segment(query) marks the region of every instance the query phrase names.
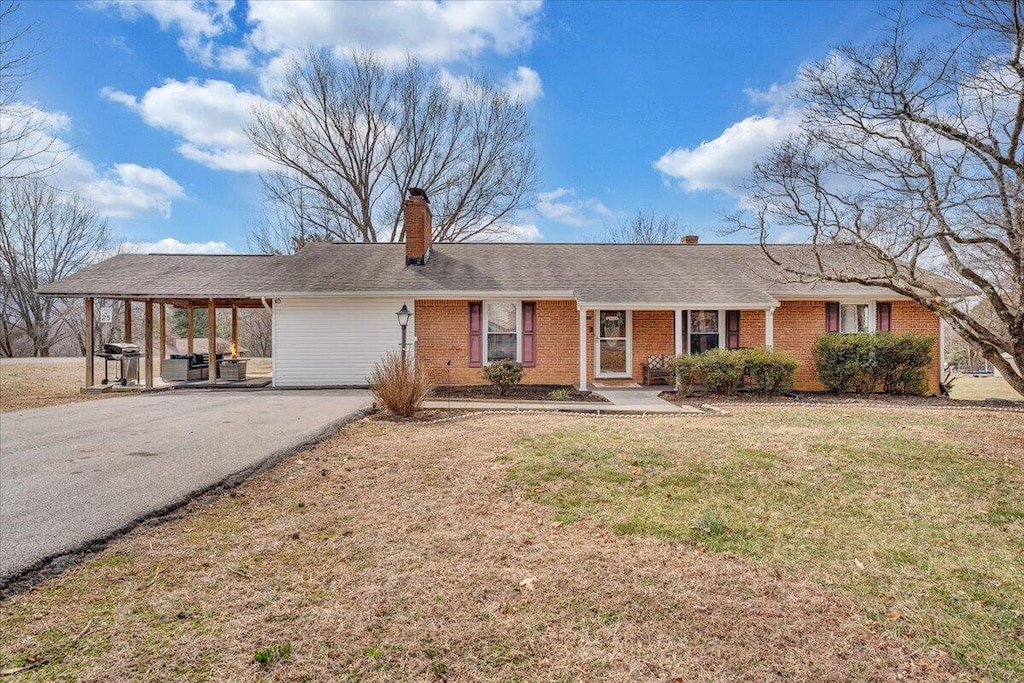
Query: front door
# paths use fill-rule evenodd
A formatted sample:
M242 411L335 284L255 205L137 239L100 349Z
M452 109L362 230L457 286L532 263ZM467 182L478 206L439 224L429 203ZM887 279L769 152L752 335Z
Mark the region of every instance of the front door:
M599 310L595 327L595 338L596 377L631 377L630 316L627 310Z

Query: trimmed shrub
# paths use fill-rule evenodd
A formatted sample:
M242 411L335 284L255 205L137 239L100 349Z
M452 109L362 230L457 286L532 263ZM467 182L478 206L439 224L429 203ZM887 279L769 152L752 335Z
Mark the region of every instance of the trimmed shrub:
M870 385L871 349L872 335L867 333L855 334L826 334L818 337L812 349L817 377L829 392L834 393L848 392L852 390L863 391Z
M764 396L777 395L792 388L795 380L795 372L798 365L797 361L786 353L772 349L751 349L742 352L745 357L747 373L756 392Z
M368 378L370 387L374 395L389 412L402 417L413 417L420 409L424 400L433 388L422 369L414 364L411 358L403 358L399 352L389 351L375 365Z
M499 396L505 396L509 389L521 382L524 373L522 363L507 359L494 362L484 367L482 375L486 379L497 389Z
M677 392L688 395L692 384L703 384L706 393L733 395L742 384L746 362L743 352L717 349L696 355L675 357L673 364L677 371Z
M923 394L927 388L925 369L931 361L934 337L911 334L894 334L887 332L875 334L872 346L873 355L871 372L874 386L881 386L882 391L889 394Z
M896 335L885 331L873 334L827 334L818 338L813 346L816 374L829 392L838 393L852 391L862 393L880 390L892 394L922 394L928 386L924 370L931 361L933 337L910 334Z

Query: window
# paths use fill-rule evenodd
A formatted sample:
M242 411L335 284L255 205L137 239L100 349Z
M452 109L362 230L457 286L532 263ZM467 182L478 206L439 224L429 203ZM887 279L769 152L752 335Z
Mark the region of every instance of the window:
M504 359L518 360L519 308L517 302L510 301L506 302L485 302L484 309L486 332L486 362L489 363Z
M694 354L719 348L720 333L719 322L719 310L707 310L705 311L690 311L690 353Z
M840 304L840 331L843 333L860 333L869 331L868 310L868 304Z

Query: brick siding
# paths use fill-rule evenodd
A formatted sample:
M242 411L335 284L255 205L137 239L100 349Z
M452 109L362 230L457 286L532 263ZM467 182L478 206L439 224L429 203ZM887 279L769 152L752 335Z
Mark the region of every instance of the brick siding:
M774 347L790 354L798 361L795 388L802 390L822 390L823 386L815 377L812 349L815 340L825 332L825 301L784 301L776 310L774 316ZM915 302L909 301L892 301L891 331L895 333L911 333L935 336L935 342L932 349L932 362L926 370L929 393L939 393L939 346L938 342L939 320L937 315Z
M446 382L446 361L451 360L449 380L453 384L486 384L480 369L468 366L468 300L416 300L414 322L417 362L426 368L433 382ZM537 365L524 370L524 384L576 384L579 380L579 316L575 300L538 301L536 323ZM784 301L776 310L774 316L774 347L792 355L799 363L796 375L796 389L821 390L823 385L815 378L811 349L815 341L825 330L825 301ZM632 378L639 382L642 378L642 365L650 355L674 352L674 313L670 311L632 311ZM936 336L932 363L928 371L929 392L938 392L938 317L917 303L905 301L892 301L892 328L895 333L911 332ZM741 312L740 343L743 348L763 347L765 339L765 311L745 310ZM592 382L594 373L594 311L589 311L587 317L587 380Z

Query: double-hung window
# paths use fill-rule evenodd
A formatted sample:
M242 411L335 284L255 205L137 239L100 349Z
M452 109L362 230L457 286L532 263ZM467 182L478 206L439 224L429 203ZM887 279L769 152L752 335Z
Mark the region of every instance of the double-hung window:
M719 310L695 310L690 312L690 353L695 354L719 348L720 344L720 329Z
M840 305L840 331L845 334L866 332L870 331L869 322L869 305L860 303L850 304L844 303Z
M485 361L489 363L501 360L519 360L519 344L520 322L519 304L514 301L496 301L484 303L484 313L486 332L485 344L486 350Z

